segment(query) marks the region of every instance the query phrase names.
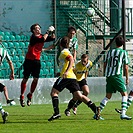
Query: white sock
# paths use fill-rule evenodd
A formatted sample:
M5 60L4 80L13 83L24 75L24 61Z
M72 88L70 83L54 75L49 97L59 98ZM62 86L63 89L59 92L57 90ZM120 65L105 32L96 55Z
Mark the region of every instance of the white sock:
M122 108L122 115L125 115L127 110L127 96L122 96L122 100L121 104Z
M133 96L128 96L127 103L127 109L128 109L130 105L131 105L133 100Z
M101 101L100 106L101 112L103 110L107 103L109 99L106 97Z

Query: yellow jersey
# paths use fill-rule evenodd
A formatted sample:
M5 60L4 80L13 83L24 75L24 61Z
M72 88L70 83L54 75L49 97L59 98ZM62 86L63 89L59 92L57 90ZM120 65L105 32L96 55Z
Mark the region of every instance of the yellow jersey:
M76 76L77 80L78 81L82 81L80 80L85 79L85 73L89 71L89 69L92 65L92 63L89 59L88 62L86 66L83 66L81 61L80 61L75 65L74 72Z
M69 63L68 58L70 58L72 55L68 49L66 48L62 50L59 57L59 62L60 76L61 77L63 78L63 74L64 74L67 68ZM76 79L76 76L73 71L73 66L68 72L68 74L66 78Z

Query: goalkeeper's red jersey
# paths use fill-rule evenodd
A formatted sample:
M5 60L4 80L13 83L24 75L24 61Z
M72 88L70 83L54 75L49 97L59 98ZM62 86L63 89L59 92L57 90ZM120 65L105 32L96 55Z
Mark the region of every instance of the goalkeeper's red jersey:
M32 35L30 39L30 42L28 47L28 51L26 55L26 59L35 60L40 60L40 56L42 51L43 45L44 47L44 42L46 42L53 41L54 39L48 36L46 40L44 41L44 38L42 34L39 36Z

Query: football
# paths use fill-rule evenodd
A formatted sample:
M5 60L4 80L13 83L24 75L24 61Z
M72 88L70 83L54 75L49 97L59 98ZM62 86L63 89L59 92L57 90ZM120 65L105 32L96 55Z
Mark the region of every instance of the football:
M89 17L93 17L95 14L95 10L94 9L90 7L89 9L88 7L87 14Z
M17 102L13 101L11 103L10 101L10 106L13 106L17 104L15 103Z

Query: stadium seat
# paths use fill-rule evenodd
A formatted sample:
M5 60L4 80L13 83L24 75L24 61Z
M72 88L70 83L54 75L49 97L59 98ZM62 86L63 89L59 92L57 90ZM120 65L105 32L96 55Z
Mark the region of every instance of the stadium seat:
M46 64L46 66L50 68L52 66L51 62L47 61Z
M9 38L10 36L10 41L15 41L16 40L14 35L10 35Z
M1 74L2 78L6 78L7 74L7 73L6 69L2 69L4 70L1 70Z
M53 75L54 73L54 69L52 67L49 71L49 73Z
M19 60L21 63L24 62L25 58L23 55L20 55L19 58Z
M20 70L20 78L24 77L23 76L23 70Z
M5 35L3 31L0 31L0 36L4 36Z
M0 35L0 38L3 42L4 38L4 35Z
M21 48L25 48L25 43L23 42L19 42L20 49Z
M8 49L8 43L6 42L2 42L2 43L6 49L7 47Z
M3 67L5 68L9 68L9 64L5 61L4 63L3 61Z
M14 62L18 62L19 61L19 57L16 55L17 56L13 56L13 60Z
M29 42L25 42L25 48L28 48Z
M9 36L11 35L11 33L7 31L3 33L6 35Z
M16 54L17 54L15 49L14 48L10 48L8 51L9 55L16 56Z
M17 42L13 42L15 48L18 49L19 47L19 43Z
M43 59L43 60L48 61L48 56L44 54L42 55Z
M21 41L21 39L20 35L16 35L16 37L15 35L16 41Z
M44 76L43 75L43 69L40 69L40 77Z
M22 41L26 41L26 36L24 35L20 35Z
M10 37L7 35L5 35L4 38L5 41L10 41Z
M46 75L50 74L49 73L49 70L47 69L43 69L43 73Z
M16 62L16 67L19 68L21 67L22 63L18 62Z
M15 48L13 42L8 42L8 47L11 48Z
M20 49L17 49L16 53L17 51L17 55L22 56L22 52L23 54L22 49L18 48Z
M41 64L41 68L46 68L46 63L42 61Z

